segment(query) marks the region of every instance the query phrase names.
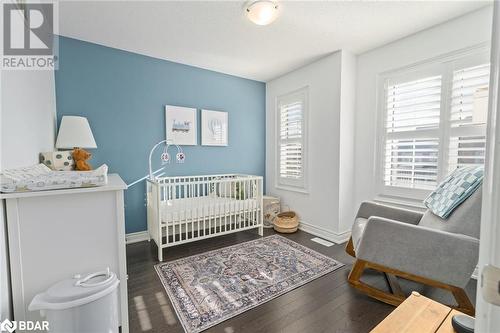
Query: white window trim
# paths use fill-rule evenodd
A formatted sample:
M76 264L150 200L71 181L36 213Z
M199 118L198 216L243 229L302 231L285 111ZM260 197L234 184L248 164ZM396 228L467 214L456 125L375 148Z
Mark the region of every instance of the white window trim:
M422 189L416 189L390 186L384 185L384 174L386 131L385 127L386 111L385 102L386 98L385 93L385 86L387 79L400 76L412 76L427 71L432 71L437 72L433 69L437 67L442 68L442 74L449 70L447 63L456 62L462 60L469 63L471 58L477 59L484 57L489 63L489 56L490 42L485 42L476 45L409 65L377 74L377 84L376 105L377 129L376 146L374 158L375 163L374 174L375 187L377 196L398 198L402 200L408 199L410 201L425 199L431 191ZM440 125L440 143L444 143L447 148L448 143L449 133L448 119L447 112L441 112ZM446 174L447 158L448 154L441 144L439 152L438 163L441 167L438 168L438 184ZM449 76L443 76L442 86L446 89L450 88L451 82L448 80ZM442 98L441 103L441 109L447 109L449 102L447 98Z
M297 192L307 194L309 193L308 174L309 167L308 166L308 132L309 96L309 86L304 86L304 87L276 97L275 106L275 145L276 149L275 156L275 188L282 190ZM281 178L280 176L280 122L280 105L283 100L292 98L297 95L302 95L304 102L302 132L302 165L303 169L302 172L303 176L301 181L293 181Z

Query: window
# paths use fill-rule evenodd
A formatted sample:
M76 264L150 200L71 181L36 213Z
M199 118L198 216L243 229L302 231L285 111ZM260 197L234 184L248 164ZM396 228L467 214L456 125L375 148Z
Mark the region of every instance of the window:
M307 87L298 91L279 97L277 101L278 155L277 172L278 186L292 187L291 189L305 190L306 186L306 151L305 139L306 129L307 95Z
M383 81L384 135L382 166L382 181L386 194L403 193L398 189L431 190L450 172L456 168L466 165L484 165L485 140L489 76L489 66L486 55L465 56L431 64L421 68L385 77Z

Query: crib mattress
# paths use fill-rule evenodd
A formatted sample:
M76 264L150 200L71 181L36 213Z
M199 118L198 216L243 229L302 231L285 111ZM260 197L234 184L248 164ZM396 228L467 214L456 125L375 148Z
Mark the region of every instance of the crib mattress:
M196 197L198 198L177 199L175 200L163 201L161 205L162 223L169 223L188 220L187 221L207 219L216 217L236 214L240 214L246 211L255 211L259 206L258 199L249 199L241 200L233 198L211 197Z

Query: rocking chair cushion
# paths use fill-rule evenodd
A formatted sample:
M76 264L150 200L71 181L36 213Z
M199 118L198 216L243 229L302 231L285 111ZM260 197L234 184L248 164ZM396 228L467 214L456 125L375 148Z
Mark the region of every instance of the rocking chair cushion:
M373 216L378 216L403 222L408 223L414 224L418 224L421 219L423 214L420 212L399 208L377 203L372 201L366 201L361 203L360 207L357 214L357 218L361 217L367 219Z
M477 264L479 248L479 240L465 235L452 233L378 217L371 217L368 221L356 251L356 258L382 265L397 270L428 278L461 288L467 284Z
M472 195L453 211L453 213L445 220L436 215L429 210L426 211L419 224L419 226L424 226L432 229L436 229L453 233L462 234L475 238L479 238L481 215L482 191L482 187L479 187Z
M378 216L400 221L411 224L418 224L423 216L422 213L405 209L385 205L370 201L366 201L361 204L351 231L351 235L355 252L363 235L368 219L373 216Z
M368 219L360 217L359 217L357 218L356 218L352 228L351 235L353 243L354 250L356 251L363 234L367 223Z

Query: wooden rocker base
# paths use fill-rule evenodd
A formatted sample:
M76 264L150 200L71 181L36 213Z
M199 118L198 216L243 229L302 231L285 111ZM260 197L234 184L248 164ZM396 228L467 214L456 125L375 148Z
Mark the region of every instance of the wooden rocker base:
M350 237L345 249L346 253L353 257L357 257L355 255L354 247L352 239L352 237Z
M355 288L368 296L394 306L398 306L407 298L402 292L397 279L399 277L419 283L451 292L455 299L458 305L450 307L474 317L475 310L464 289L436 281L423 277L400 271L374 263L357 259L352 268L348 277L348 282ZM388 292L378 289L363 282L360 279L366 269L372 269L384 273L391 291L393 292ZM346 247L346 252L354 257L356 257L352 243L352 239L350 239Z

